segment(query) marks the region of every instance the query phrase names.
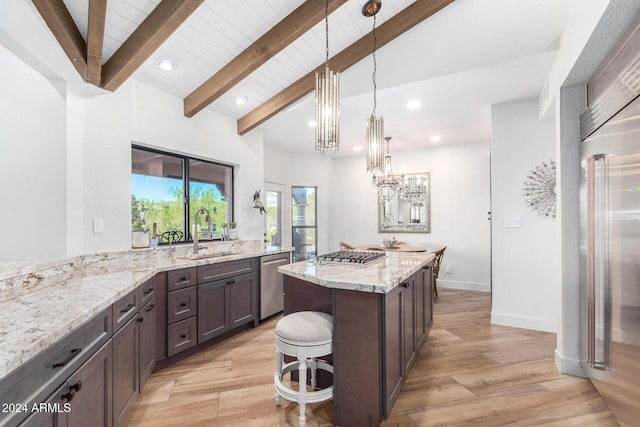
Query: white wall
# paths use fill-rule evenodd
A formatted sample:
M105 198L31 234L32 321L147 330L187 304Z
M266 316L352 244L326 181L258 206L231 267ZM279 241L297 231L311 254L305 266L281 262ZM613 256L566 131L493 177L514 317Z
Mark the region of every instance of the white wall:
M317 249L319 254L326 253L337 248L330 247L329 236L334 225L332 214L332 208L335 204L335 196L332 192L332 183L336 181L333 175L333 158L318 153L314 155L304 155L285 152L269 147L264 148L264 180L269 182L283 185L290 190L292 186L317 186L317 230L318 234Z
M239 238L262 238L264 220L252 206L254 191L263 187L262 137L257 130L241 137L236 134L236 121L206 109L192 119L184 118L182 100L132 80L113 93L89 96L72 92L64 83L49 81L3 48L0 52L1 104L0 190L11 209L3 209L0 231L9 244L0 249L0 259L50 258L100 252L127 250L131 244L130 221L131 142L235 165L235 218L239 225ZM103 219L104 233L93 234L93 219Z
M431 180L431 232L427 234L421 233L405 233L399 234L378 233L377 193L371 182L371 175L367 173L364 156L338 158L334 160L331 213L333 224L330 236L330 249L337 249L340 240L356 245L374 244L392 236L432 250L447 245L438 281L440 287L490 291L490 224L487 213L490 209L489 176L489 141L482 141L464 144L449 145L412 151L391 152L394 170L399 171L403 166L407 173L429 172ZM451 267L451 274L445 273L447 265Z
M492 323L556 332L558 319L560 286L556 269L556 224L554 220L540 216L525 205L522 188L527 176L536 166L555 158L555 121L538 121L538 99L526 100L493 105L491 114L492 140L491 147L492 169L491 173L493 206L492 253L493 296L492 305ZM521 228L504 228L504 217L521 217Z
M65 127L65 100L48 81L0 45L0 195L1 200L0 233L3 242L0 246L0 259L30 259L60 257L66 254L66 216L67 194L66 188Z

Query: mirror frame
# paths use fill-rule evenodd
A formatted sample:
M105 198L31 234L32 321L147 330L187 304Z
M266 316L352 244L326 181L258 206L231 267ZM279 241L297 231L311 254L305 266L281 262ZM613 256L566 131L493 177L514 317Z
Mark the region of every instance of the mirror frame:
M395 212L405 211L409 215L409 210L413 204L399 199L398 189L388 202L382 194L382 189L378 188L378 233L430 233L430 172L424 172L422 173L404 174L402 184L412 177L425 177L424 200L424 222L418 223L397 223L387 226L383 224L383 217L385 209L385 204L388 203L395 207Z

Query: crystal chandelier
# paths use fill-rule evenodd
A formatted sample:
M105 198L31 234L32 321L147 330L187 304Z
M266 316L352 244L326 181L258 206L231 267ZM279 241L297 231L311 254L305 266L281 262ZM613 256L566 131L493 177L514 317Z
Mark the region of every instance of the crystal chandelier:
M328 13L329 1L327 0L325 6L326 58L324 72L316 72L315 101L316 99L315 112L315 120L316 124L315 133L315 138L316 150L324 153L330 150L334 152L339 149L339 72L334 73L329 68L329 44L328 21Z
M398 190L400 199L412 205L424 202L426 191L426 177L421 175L422 176L414 176L402 177Z
M375 1L369 0L363 7L362 14L367 17L373 16L373 28L372 32L373 38L373 47L372 51L373 65L372 82L373 80L373 99L374 103L371 115L366 122L366 156L367 172L373 173L375 181L375 174L383 173L384 163L384 147L383 143L384 127L384 122L383 117L376 117L376 109L377 105L376 92L376 74L377 66L375 53L377 41L375 32L376 22L376 15L381 7L381 1Z
M401 180L395 177L392 170L391 157L389 151L389 142L392 137L385 137L386 145L386 154L384 157L384 174L376 176L374 173L373 180L374 184L380 189L380 196L385 200L390 200L395 194Z

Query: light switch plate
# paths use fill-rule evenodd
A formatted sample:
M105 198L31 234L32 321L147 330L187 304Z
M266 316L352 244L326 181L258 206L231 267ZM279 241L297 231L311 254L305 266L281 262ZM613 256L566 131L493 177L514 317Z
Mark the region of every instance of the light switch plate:
M521 228L521 217L504 217L504 227L507 228Z
M93 230L94 234L98 234L103 233L104 229L104 223L103 219L99 218L95 218L93 222Z

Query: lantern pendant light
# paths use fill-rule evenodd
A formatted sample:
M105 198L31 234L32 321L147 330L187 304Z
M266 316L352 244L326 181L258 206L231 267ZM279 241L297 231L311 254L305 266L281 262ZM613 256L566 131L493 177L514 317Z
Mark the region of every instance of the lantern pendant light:
M372 32L373 38L373 48L372 52L373 64L373 71L372 75L373 87L373 99L374 103L371 115L366 122L366 156L367 172L372 172L374 183L376 180L376 174L380 174L384 172L384 121L383 117L376 117L376 109L377 105L376 92L376 76L377 66L375 53L377 40L375 32L376 22L376 15L381 7L381 1L370 0L362 7L362 14L367 17L373 16L373 28Z
M329 0L327 0L325 6L326 58L324 72L316 72L315 101L315 120L316 124L315 131L315 140L316 150L323 154L328 151L336 152L339 148L339 72L332 72L329 68L329 44L328 21L328 14Z

